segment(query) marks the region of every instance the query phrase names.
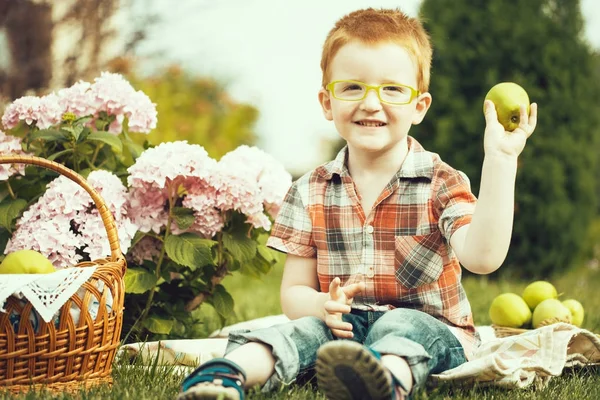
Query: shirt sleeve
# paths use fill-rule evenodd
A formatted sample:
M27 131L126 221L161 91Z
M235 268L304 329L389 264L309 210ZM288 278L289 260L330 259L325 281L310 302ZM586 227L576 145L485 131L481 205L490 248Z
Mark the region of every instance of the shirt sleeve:
M463 226L470 224L477 200L471 191L469 179L463 172L455 170L443 178L436 195L436 202L435 206L439 216L438 225L441 232L448 242L456 230Z
M312 223L301 194L299 180L293 183L285 197L274 224L269 238L267 242L267 246L282 252L299 256L312 258L316 257L316 248L314 244L312 232Z

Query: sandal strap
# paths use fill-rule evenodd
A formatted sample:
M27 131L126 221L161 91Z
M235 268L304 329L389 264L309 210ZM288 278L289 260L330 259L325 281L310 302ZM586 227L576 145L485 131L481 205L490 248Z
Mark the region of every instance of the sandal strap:
M225 358L217 358L208 361L198 367L183 380L182 389L185 392L191 387L200 383L207 382L212 382L216 379L222 380L222 386L235 388L240 394L240 398L243 398L244 391L243 387L246 380L246 375L243 369L235 363Z

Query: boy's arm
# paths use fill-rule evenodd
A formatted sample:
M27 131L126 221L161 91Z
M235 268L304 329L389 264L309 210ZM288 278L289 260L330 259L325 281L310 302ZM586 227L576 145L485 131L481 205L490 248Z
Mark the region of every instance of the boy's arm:
M295 319L307 316L313 316L324 319L324 304L329 298L328 293L319 292L319 285L317 275L317 258L304 257L288 254L286 259L281 286L281 290L280 297L282 309L285 315L291 319Z
M521 107L521 122L518 128L511 132L506 132L498 121L495 108L490 101L486 101L486 129L484 141L485 153L481 178L480 191L471 223L460 228L452 235L450 242L461 264L471 272L481 274L489 274L499 268L507 255L512 232L514 209L514 191L517 167L517 159L524 147L527 139L534 131L537 120L537 104L531 104L531 112L528 117L525 107Z
M350 284L343 287L339 278L334 278L331 282L327 293L320 291L317 275L317 258L302 257L288 254L285 265L281 288L281 304L285 315L292 320L307 316L314 316L325 322L335 336L348 339L353 337L352 324L342 321L342 315L350 312L354 296L363 291L365 286L364 282Z

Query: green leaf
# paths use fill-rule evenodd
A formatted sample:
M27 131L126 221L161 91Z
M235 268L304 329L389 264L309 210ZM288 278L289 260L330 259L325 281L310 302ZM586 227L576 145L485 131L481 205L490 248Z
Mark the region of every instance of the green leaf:
M79 118L74 121L75 124L80 124L84 126L88 124L92 119L92 116L87 115L89 116L84 116Z
M118 136L107 132L93 132L88 135L87 140L101 142L109 145L115 154L122 154L123 148L122 143Z
M76 142L80 142L80 136L84 129L84 126L80 125L73 125L72 132Z
M257 252L257 243L253 240L242 233L238 232L232 234L225 232L223 235L223 244L226 250L232 254L234 258L241 262L249 260L255 257Z
M48 157L47 159L51 161L52 161L66 154L73 153L74 151L74 149L73 148L69 148L53 154Z
M165 242L165 248L168 255L172 260L179 264L187 266L193 271L197 268L207 265L214 265L214 262L211 249L217 242L211 240L202 238L192 233L184 233L180 235L169 235Z
M89 127L86 127L82 126L82 128L77 139L78 143L80 143L86 141L89 135L92 133Z
M144 321L143 326L151 332L157 334L169 334L173 328L175 322L171 319L162 318L155 316L150 316Z
M131 241L130 248L131 249L141 241L146 235L147 234L141 231L137 231Z
M63 142L69 140L69 136L66 132L62 130L50 129L44 129L31 133L29 137L31 141L35 140L40 139L50 142L56 141Z
M271 263L275 263L276 259L273 253L274 250L264 245L259 245L257 249L258 250L258 254L267 261Z
M251 268L252 268L260 273L265 274L269 272L273 264L269 262L262 257L258 256L248 262L247 265Z
M23 199L14 199L10 198L0 203L0 226L8 230L8 231L12 231L13 221L17 218L27 205L27 201Z
M145 148L141 145L132 141L132 140L127 137L123 138L122 139L122 143L124 144L131 154L131 155L134 160L138 158L145 150Z
M157 281L157 277L153 274L146 270L141 268L130 267L128 268L124 277L125 288L126 293L135 293L140 294L145 292L153 288Z
M211 303L219 315L226 319L228 317L232 314L234 306L234 301L232 297L222 285L217 285L214 290L211 299Z
M5 258L4 251L8 241L11 237L10 231L0 228L0 261Z
M189 228L193 224L195 220L194 211L191 209L183 207L173 207L173 216L177 224L180 229L185 230Z

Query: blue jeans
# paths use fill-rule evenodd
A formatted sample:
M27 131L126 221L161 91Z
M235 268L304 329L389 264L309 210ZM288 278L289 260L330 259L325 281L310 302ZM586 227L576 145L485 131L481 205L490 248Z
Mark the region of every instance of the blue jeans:
M456 367L467 361L462 346L445 324L426 313L411 309L398 308L390 311L380 312L355 310L343 316L343 320L352 324L354 335L353 340L371 348L382 354L392 354L404 358L410 366L416 388L422 386L430 374L439 373ZM249 342L261 342L272 347L272 352L275 359L275 373L271 376L263 387L263 391L269 391L278 387L282 384L291 384L298 378L313 371L318 347L331 340L342 340L335 338L324 322L315 317L305 317L279 325L252 331L239 331L230 333L225 354Z

